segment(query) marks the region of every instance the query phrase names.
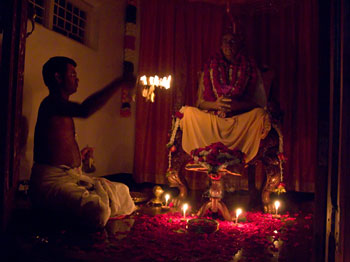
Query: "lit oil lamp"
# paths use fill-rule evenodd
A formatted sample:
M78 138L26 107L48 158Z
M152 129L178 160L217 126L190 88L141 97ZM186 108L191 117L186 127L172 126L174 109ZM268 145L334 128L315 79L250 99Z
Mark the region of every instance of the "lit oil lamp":
M165 206L169 205L168 204L168 201L170 197L170 195L168 194L165 195L165 199L166 203L165 201Z
M186 220L186 212L188 208L188 205L189 204L185 203L182 208L183 212L183 219L181 220Z
M168 89L170 88L171 78L171 74L167 77L159 78L157 75L148 77L145 75L141 77L140 78L140 82L143 87L142 94L142 96L146 98L146 101L149 101L154 102L155 96L155 91L156 87Z
M236 209L236 218L235 222L237 225L238 221L239 215L242 214L242 210L243 209L240 208Z
M170 206L168 204L169 198L170 200L170 195L169 194L165 194L164 198L165 196L165 205L162 206L162 209L170 209Z
M278 200L274 202L275 208L275 215L278 216L278 210L280 206L280 202Z

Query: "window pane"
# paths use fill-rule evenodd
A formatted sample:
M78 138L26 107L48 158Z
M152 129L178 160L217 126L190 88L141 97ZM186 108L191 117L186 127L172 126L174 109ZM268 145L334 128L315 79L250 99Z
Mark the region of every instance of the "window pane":
M80 13L80 17L84 19L86 19L86 12L85 12L81 10Z
M71 24L67 22L66 21L65 28L67 31L71 31Z
M79 21L79 26L84 29L85 27L85 22L82 20Z
M69 2L67 2L67 10L72 11L73 9L72 4Z
M63 7L65 7L66 1L64 0L59 0L59 5Z
M76 7L74 7L74 13L75 15L79 15L79 9Z
M59 8L59 16L63 18L65 17L65 10L61 8Z
M72 14L70 12L66 12L66 18L68 21L72 21Z
M77 16L73 16L73 23L74 25L78 25L78 17Z
M60 18L58 18L58 26L63 28L64 26L64 20Z

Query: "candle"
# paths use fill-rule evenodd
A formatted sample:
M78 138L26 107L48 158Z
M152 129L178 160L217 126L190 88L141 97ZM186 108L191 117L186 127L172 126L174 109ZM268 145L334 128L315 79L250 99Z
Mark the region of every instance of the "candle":
M188 208L188 204L186 203L185 203L182 208L183 210L184 220L186 217L186 212Z
M241 213L242 213L242 209L241 208L237 208L239 209L236 209L236 222L235 223L239 222L238 221L238 218Z
M280 207L280 203L278 200L274 202L275 207L276 215L278 214L278 208Z
M165 201L165 206L167 206L168 201L170 197L169 194L167 194L165 195L165 199L166 203Z

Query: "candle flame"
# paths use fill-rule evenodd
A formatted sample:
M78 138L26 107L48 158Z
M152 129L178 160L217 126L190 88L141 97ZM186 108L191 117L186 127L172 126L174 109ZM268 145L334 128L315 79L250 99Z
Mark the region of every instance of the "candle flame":
M155 75L154 80L154 84L155 86L159 86L160 83L159 78L157 75Z
M140 76L140 81L144 84L142 85L147 85L147 78L144 74L141 78Z
M183 210L184 219L186 216L186 212L188 208L188 205L189 204L185 203L182 208Z
M154 79L155 81L155 77L151 76L150 78L149 76L149 83L152 87L153 86L155 85L154 81L155 83Z
M184 204L182 210L183 208L183 210L185 214L188 208L188 204L186 203Z
M242 213L242 209L241 208L237 208L239 209L236 209L236 217L238 218L241 213Z
M280 202L279 201L275 201L274 203L276 210L280 207Z
M165 197L166 202L169 200L170 196L169 194L166 194Z

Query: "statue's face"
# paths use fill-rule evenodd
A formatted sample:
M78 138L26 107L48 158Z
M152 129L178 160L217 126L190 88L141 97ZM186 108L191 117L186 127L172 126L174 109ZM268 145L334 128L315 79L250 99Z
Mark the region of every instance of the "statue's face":
M226 59L230 60L234 58L234 57L237 53L241 45L239 40L234 35L230 34L225 34L222 38L221 49Z

